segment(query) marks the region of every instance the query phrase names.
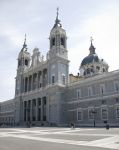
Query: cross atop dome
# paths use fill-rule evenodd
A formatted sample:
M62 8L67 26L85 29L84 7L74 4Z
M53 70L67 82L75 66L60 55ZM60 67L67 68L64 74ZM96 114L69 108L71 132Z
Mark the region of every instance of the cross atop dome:
M90 54L95 54L95 46L94 48L92 41L94 40L91 35L90 39L91 43L89 50L90 50Z

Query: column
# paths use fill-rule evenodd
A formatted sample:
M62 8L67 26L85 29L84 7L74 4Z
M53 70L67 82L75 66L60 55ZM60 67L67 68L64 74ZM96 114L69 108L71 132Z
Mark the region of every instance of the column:
M29 92L29 76L26 78L28 78L27 81L27 92Z
M38 121L38 99L36 99L36 121Z
M36 74L36 89L38 89L38 71Z
M43 86L43 71L41 71L40 79L40 83L41 87L40 88L44 87Z
M25 79L23 77L22 82L21 88L23 89L21 89L22 93L24 93L25 87Z
M42 72L42 87L44 87L44 69Z
M31 92L33 89L33 74L31 77Z
M46 118L48 122L49 120L49 96L47 94L46 101Z
M32 75L30 75L29 79L30 77L29 82L29 91L33 90L32 89Z
M41 98L38 98L38 112L37 117L38 115L38 121L41 121Z
M30 111L30 120L32 123L32 101L31 99Z
M41 98L41 121L43 121L43 98Z
M23 102L23 117L22 115L23 123L25 121L24 117L25 111L24 100ZM15 114L14 115L15 117Z
M26 122L28 122L28 101L26 101Z

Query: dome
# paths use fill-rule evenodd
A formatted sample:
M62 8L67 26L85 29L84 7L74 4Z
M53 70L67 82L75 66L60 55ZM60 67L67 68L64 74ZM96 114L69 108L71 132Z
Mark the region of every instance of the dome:
M57 26L51 30L50 35L51 36L52 34L52 36L60 34L61 35L65 35L66 37L66 32L62 27L58 26Z
M90 54L82 60L81 65L82 66L95 62L99 62L100 61L97 55L98 54Z
M89 55L84 58L81 63L80 68L80 73L82 76L89 77L93 75L102 74L100 73L108 72L108 64L103 60L105 59L100 59L96 53L95 52L95 48L92 43L92 38L91 40L91 44L89 48L90 53L89 54Z

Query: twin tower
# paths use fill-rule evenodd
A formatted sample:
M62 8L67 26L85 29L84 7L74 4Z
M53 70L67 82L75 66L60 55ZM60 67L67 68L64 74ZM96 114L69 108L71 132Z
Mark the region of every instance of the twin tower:
M55 84L64 85L68 82L69 70L68 52L67 49L67 39L66 32L62 27L62 26L58 17L58 10L54 26L53 27L51 30L49 40L50 49L48 52L46 56L46 59L44 59L44 56L40 53L38 48L35 48L33 51L33 55L31 56L27 49L26 41L26 37L25 35L25 40L23 46L23 47L20 52L18 58L18 66L16 80L16 89L15 94L16 96L22 93L42 87L46 87L47 85L51 85Z
M41 56L41 54L37 48L34 49L32 57L30 55L30 54L27 50L26 39L26 37L24 42L23 47L20 52L18 58L18 67L16 81L16 94L21 94L19 93L25 92L29 90L33 90L38 87L43 87L49 85L55 84L64 85L68 83L69 73L69 64L67 46L67 39L66 32L62 27L62 26L58 17L58 10L54 26L51 30L49 39L50 43L50 49L46 56L46 60L44 60L44 56ZM108 72L108 65L104 60L99 58L95 51L95 48L92 43L92 38L91 40L91 44L89 48L89 55L84 58L81 63L80 68L80 76L87 77L88 77ZM29 75L33 74L32 77L26 77L26 74L30 74ZM39 69L40 67L40 73L37 73ZM32 62L31 59L31 58L32 58Z

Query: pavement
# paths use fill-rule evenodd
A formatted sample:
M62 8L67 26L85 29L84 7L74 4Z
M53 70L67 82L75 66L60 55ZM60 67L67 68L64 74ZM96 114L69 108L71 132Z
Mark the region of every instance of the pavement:
M119 149L119 128L110 128L108 131L104 128L76 128L74 129L70 128L66 128L46 127L33 127L31 128L0 128L0 150L49 150L115 150Z

